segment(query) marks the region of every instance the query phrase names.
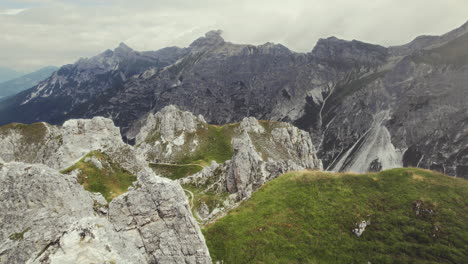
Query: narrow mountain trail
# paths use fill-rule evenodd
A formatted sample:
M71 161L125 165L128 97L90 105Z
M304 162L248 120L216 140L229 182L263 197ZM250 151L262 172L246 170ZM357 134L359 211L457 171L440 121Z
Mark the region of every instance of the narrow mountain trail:
M191 192L191 191L187 189L182 189L185 191L189 193L191 197L190 200L190 208L192 211L193 206L194 196L193 192Z
M176 166L180 167L187 166L197 166L201 168L203 168L205 167L199 164L189 163L185 164L181 164L165 163L151 163L156 165L171 166Z

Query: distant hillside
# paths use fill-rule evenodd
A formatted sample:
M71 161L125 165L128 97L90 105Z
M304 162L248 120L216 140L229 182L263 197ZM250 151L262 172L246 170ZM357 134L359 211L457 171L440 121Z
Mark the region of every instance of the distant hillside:
M253 194L252 198L215 223L206 227L204 232L213 260L226 264L233 263L440 263L465 263L468 258L468 200L468 182L431 171L411 168L405 168L366 174L337 174L314 171L303 171L286 174L267 183ZM360 237L352 232L363 220L367 226Z
M4 67L0 67L0 82L4 82L18 77L24 74L25 73L18 72L12 69L11 69Z
M0 83L0 97L4 97L13 95L36 85L41 81L51 76L52 73L58 69L58 67L52 66L48 66L31 73Z

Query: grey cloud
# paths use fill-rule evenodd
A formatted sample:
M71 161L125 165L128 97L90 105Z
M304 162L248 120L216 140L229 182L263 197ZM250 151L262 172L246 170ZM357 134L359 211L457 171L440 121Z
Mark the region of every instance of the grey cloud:
M21 70L28 70L47 65L60 65L76 61L79 57L92 56L108 48L113 48L123 41L133 48L139 50L153 50L167 46L187 46L190 42L212 29L223 29L225 39L232 42L259 44L270 41L283 44L295 51L310 51L319 38L333 35L346 39L357 39L386 46L403 44L422 34L441 34L463 24L467 20L468 8L467 0L373 0L290 0L286 1L260 0L241 0L233 1L211 0L160 0L156 1L90 0L65 1L53 0L20 0L26 5L30 2L35 4L28 9L15 15L1 15L2 11L10 8L0 5L0 65Z

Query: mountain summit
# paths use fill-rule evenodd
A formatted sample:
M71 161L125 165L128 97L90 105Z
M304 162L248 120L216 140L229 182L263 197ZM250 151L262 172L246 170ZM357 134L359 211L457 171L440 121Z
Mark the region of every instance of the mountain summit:
M190 44L189 48L193 50L197 50L214 47L224 44L225 42L221 35L222 35L222 30L214 30L207 32L204 37L200 37Z

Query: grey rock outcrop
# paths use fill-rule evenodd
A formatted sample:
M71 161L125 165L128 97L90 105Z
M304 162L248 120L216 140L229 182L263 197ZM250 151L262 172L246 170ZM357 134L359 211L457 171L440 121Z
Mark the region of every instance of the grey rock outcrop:
M81 119L76 119L67 121L61 126L55 126L44 123L37 123L32 125L14 124L6 126L0 128L0 147L3 151L0 154L0 158L5 162L20 162L44 164L52 168L59 169L64 169L70 166L92 150L109 150L110 153L126 147L121 138L119 129L114 125L112 120L100 117L95 117L89 120Z
M94 196L84 190L77 182L73 175L64 175L43 165L33 165L21 163L6 163L0 167L0 183L6 191L1 192L0 204L3 209L0 213L0 263L7 263L171 263L211 263L210 257L200 230L190 212L187 199L179 185L172 181L158 177L148 170L138 173L138 180L127 193L117 198L109 204L108 217L96 212Z
M112 201L109 206L109 219L114 225L117 231L132 234L135 240L141 240L139 244L141 249L148 255L151 263L210 263L210 257L206 247L204 238L195 220L191 214L188 202L183 190L178 184L170 180L155 176L153 172L148 169L138 173L138 187Z
M171 105L164 108L160 111L154 114L150 113L144 119L140 121L141 126L132 129L139 132L136 136L136 142L137 150L143 157L152 162L173 162L181 152L193 152L197 146L199 140L195 132L199 129L201 124L206 124L205 120L201 116L195 117L192 113L180 110L174 106ZM186 155L189 153L182 153Z
M288 171L307 169L322 169L321 161L316 156L316 151L311 141L310 136L306 132L289 125L277 126L270 131L271 135L267 135L266 131L255 118L244 118L240 125L238 135L233 138L234 155L231 160L227 163L226 178L226 190L230 193L238 193L238 199L249 198L254 190L258 188L268 181Z
M109 263L113 262L120 263L210 263L210 257L200 230L192 216L185 194L178 183L158 177L149 169L146 161L130 146L123 143L119 130L110 119L96 117L90 120L68 120L62 127L41 123L31 125L13 124L0 128L0 146L5 149L0 155L0 184L5 187L1 203L4 209L0 214L2 224L0 240L0 263ZM61 174L55 170L67 168L95 149L105 152L113 162L137 175L138 179L126 194L116 198L108 205L102 196L85 191L77 182L77 173ZM108 168L109 164L104 164L92 155L84 160L98 168ZM46 165L15 163L15 161L31 163L41 163Z
M356 224L356 228L353 229L352 232L354 234L358 237L360 237L368 226L371 224L370 220L364 220Z

